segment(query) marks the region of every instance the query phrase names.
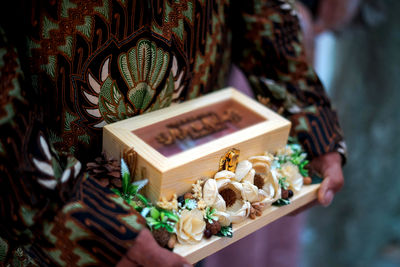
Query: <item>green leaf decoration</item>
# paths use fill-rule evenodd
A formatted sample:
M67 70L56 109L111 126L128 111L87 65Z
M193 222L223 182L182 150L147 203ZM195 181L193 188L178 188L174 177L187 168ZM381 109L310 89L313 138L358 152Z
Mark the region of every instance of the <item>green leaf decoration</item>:
M178 215L172 213L172 212L165 210L163 210L164 214L168 217L168 219L173 221L174 222L178 222L179 220L179 216L176 216Z
M146 217L145 220L146 218L147 225L151 228L156 225L160 224L160 222L156 220L151 217Z
M165 227L167 231L171 233L175 233L175 229L171 226L170 225L166 225Z
M142 189L142 188L148 184L148 179L144 179L142 180L136 181L132 183L132 185L137 186L137 191L136 193Z
M271 204L274 206L278 206L277 207L288 205L290 204L290 200L283 199L279 199L275 202Z
M208 207L206 209L205 217L204 215L205 220L209 222L209 223L213 223L213 221L218 221L218 217L214 215L216 211L214 208Z
M150 212L150 216L154 219L158 219L160 215L160 212L156 209L158 208L152 207Z
M122 192L125 194L129 194L129 187L130 181L130 177L129 173L124 173L122 176Z
M231 238L233 237L233 233L232 224L228 226L222 226L220 232L219 232L215 235L222 237L226 237Z
M281 178L280 179L279 177L278 182L282 189L283 188L285 190L287 190L289 186L289 183L287 181L287 177L283 177Z
M138 193L136 195L137 199L141 201L145 206L150 206L151 204L149 200L145 197L142 195Z
M138 186L133 184L130 184L128 187L127 193L130 195L135 196L138 191Z
M168 220L168 216L165 216L167 215L163 212L160 213L160 218L161 222L167 222Z
M299 171L302 176L305 177L309 176L309 173L307 169L304 168L308 165L309 161L307 160L303 161L298 167L299 167Z

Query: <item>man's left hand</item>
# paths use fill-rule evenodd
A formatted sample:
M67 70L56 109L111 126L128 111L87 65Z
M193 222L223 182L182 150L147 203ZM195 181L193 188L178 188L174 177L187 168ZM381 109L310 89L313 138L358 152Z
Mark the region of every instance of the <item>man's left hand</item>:
M312 160L311 164L311 168L320 174L324 178L319 190L318 195L318 202L325 207L330 205L336 193L343 187L344 183L344 179L342 169L342 160L341 155L337 152L331 152L320 156Z

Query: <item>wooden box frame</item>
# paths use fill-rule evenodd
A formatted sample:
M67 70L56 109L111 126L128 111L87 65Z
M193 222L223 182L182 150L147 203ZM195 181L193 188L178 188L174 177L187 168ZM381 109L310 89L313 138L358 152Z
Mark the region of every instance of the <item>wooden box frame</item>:
M199 243L192 245L177 244L174 248L174 252L184 257L192 264L193 264L207 257L254 232L259 229L280 218L293 212L317 199L317 194L321 184L304 185L302 189L293 196L289 205L279 207L271 206L264 210L262 215L253 220L249 218L238 224L233 224L233 238L212 236L210 239L202 239Z
M260 155L267 151L272 151L287 144L291 123L285 119L256 101L232 88L227 88L192 100L146 114L128 119L108 125L103 128L103 151L114 158L120 158L123 151L133 147L138 154L136 172L139 176L144 173L146 177L138 177L138 179L149 178L149 185L145 187L147 197L154 202L158 201L162 196L168 198L175 194L179 195L191 190L191 184L203 176L212 177L218 169L219 160L230 148L240 149L240 160L256 155ZM197 109L203 108L230 99L237 102L265 119L261 122L208 142L177 154L167 157L162 154L131 131L133 131L172 118L186 114Z

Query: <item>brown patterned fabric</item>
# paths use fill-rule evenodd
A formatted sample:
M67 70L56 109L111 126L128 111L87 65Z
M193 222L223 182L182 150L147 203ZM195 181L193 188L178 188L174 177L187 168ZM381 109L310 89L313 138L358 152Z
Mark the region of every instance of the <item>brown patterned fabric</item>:
M13 31L8 20L0 34L0 199L0 263L35 264L46 266L106 266L115 264L133 243L144 222L136 212L81 168L100 155L102 127L109 123L148 112L222 88L231 62L238 64L248 77L259 101L292 119L293 125L292 134L297 137L312 157L331 151L342 150L342 135L336 117L317 77L306 63L296 14L287 1L279 0L252 1L176 0L91 0L35 1L23 4L17 13L25 26ZM15 257L21 253L21 245L27 256Z

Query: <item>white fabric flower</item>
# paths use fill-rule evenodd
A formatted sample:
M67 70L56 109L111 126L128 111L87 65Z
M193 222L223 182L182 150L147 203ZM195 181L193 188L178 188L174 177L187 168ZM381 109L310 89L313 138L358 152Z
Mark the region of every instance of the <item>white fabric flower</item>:
M246 182L246 181L252 184L254 184L254 179L255 173L256 173L254 169L251 169L245 176L241 181L242 182Z
M203 199L208 206L209 206L213 205L217 197L218 193L217 183L216 180L212 179L208 179L205 183L203 187Z
M251 204L243 199L242 190L243 192L243 184L236 182L232 182L226 179L226 182L220 185L218 189L219 193L225 201L226 205L226 212L229 216L232 223L237 223L243 220L248 217L250 212Z
M241 200L237 200L233 205L227 208L227 212L230 216L231 222L234 223L238 223L242 221L248 217L250 213L251 206L250 202Z
M214 177L214 179L218 181L218 180L227 179L234 180L235 178L235 173L234 173L230 171L224 170L217 172Z
M181 214L179 222L177 223L176 230L177 237L179 242L183 244L194 244L198 242L202 239L204 231L206 227L206 224L203 218L203 213L197 209L192 210L183 210Z
M239 162L236 168L235 176L235 180L239 182L241 182L243 178L247 175L252 168L252 164L250 161L246 160Z
M258 200L258 190L257 186L254 185L246 181L247 182L242 183L242 195L243 199L252 203Z
M281 169L278 169L279 175L282 177L286 177L287 181L289 184L289 188L295 192L299 192L300 191L302 186L303 186L303 178L299 171L298 166L297 166L290 162L281 165Z
M215 214L218 218L218 220L221 226L229 226L232 222L230 216L227 212L219 211L218 210Z
M216 198L216 200L213 204L212 207L216 209L217 211L221 211L222 212L226 211L226 205L225 201L222 196L218 194Z

